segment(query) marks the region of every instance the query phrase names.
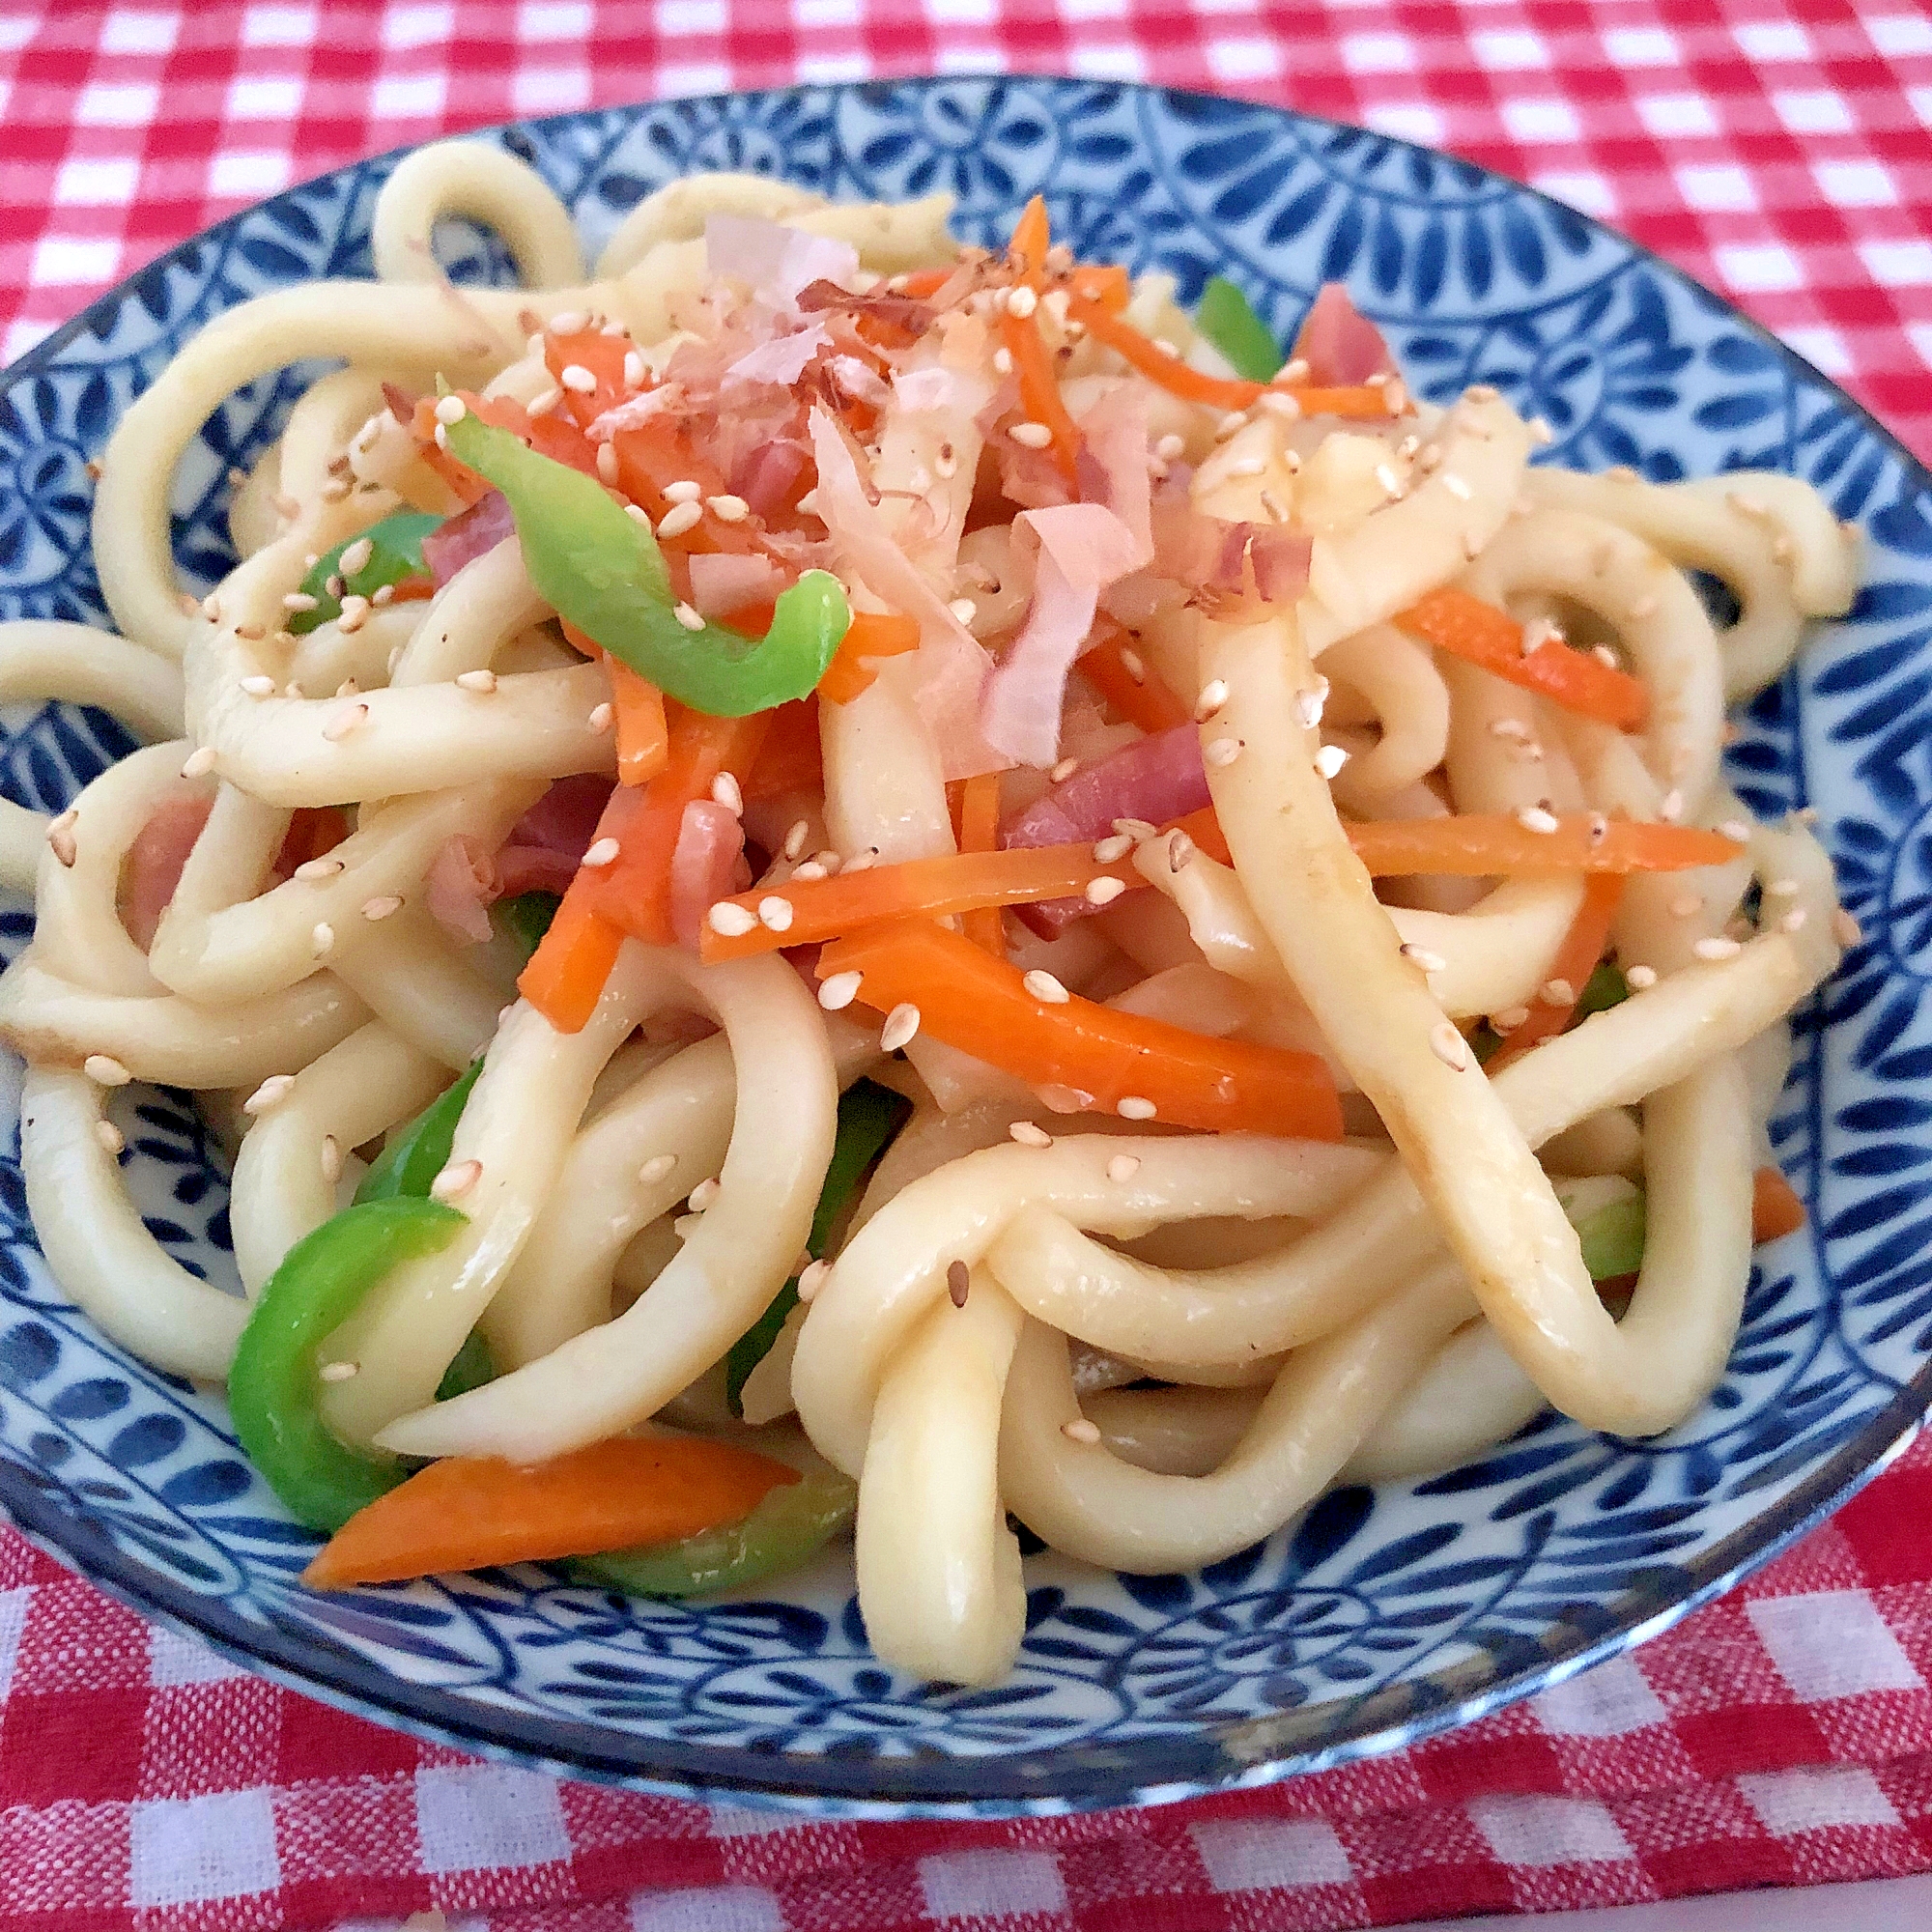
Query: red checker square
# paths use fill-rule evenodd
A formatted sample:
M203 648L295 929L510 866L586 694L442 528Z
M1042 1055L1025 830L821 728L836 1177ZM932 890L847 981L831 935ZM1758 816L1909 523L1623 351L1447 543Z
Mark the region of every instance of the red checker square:
M1337 1928L1364 1926L1378 1922L1361 1892L1352 1886L1323 1884L1280 1890L1260 1891L1193 1902L1197 1918L1182 1919L1175 1917L1176 1906L1165 1904L1146 1917L1076 1918L1083 1929L1091 1924L1096 1932L1110 1932L1117 1923L1125 1932L1170 1932L1179 1924L1230 1928L1230 1932L1337 1932Z
M1775 1841L1760 1838L1723 1841L1641 1854L1640 1862L1658 1893L1665 1897L1745 1889L1771 1885L1789 1885L1793 1878L1791 1861L1786 1848Z
M1626 1859L1578 1861L1542 1866L1512 1865L1510 1869L1515 1902L1520 1910L1531 1913L1601 1909L1650 1901L1658 1894L1638 1862Z
M678 1800L618 1790L586 1782L569 1781L558 1787L562 1812L575 1853L581 1859L586 1850L606 1848L656 1853L669 1842L707 1842L711 1834L711 1813L704 1806Z
M276 1782L289 1786L309 1779L338 1780L356 1774L412 1773L421 1759L423 1747L403 1734L303 1696L289 1694L283 1710L277 1750Z
M43 1809L0 1809L0 1918L11 1926L45 1926L52 1932L126 1932L130 1852L128 1808L124 1805L64 1802Z
M104 1598L84 1582L64 1573L59 1579L37 1589L14 1660L14 1691L97 1693L114 1690L147 1691L149 1642L147 1627L138 1616Z
M927 1914L916 1860L893 1859L851 1868L814 1873L781 1883L775 1889L782 1907L787 1932L846 1932L849 1927L862 1924L870 1932L929 1932L933 1922ZM1020 1932L1025 1920L1014 1918L1001 1920L999 1932Z
M1832 1521L1849 1547L1862 1580L1867 1586L1923 1584L1926 1574L1925 1525L1932 1522L1932 1466L1908 1458L1851 1499Z
M331 1922L352 1890L360 1911L407 1914L430 1906L429 1880L420 1873L412 1780L408 1777L364 1777L279 1790L274 1795L275 1835L285 1891L298 1883L313 1888L332 1910L316 1913L316 1923ZM291 1921L301 1918L291 1906Z
M1392 1924L1447 1914L1462 1915L1513 1910L1516 1901L1507 1869L1485 1854L1463 1863L1450 1863L1404 1874L1360 1879L1359 1889L1372 1924Z
M1826 1762L1833 1756L1809 1709L1785 1703L1772 1707L1747 1705L1686 1715L1675 1719L1675 1730L1700 1776L1720 1778L1744 1772L1785 1769Z
M92 1691L68 1690L43 1697L18 1689L17 1681L0 1724L0 1806L44 1806L62 1800L99 1801L131 1800L140 1794L140 1774L148 1693L147 1688Z
M1452 1736L1415 1748L1416 1767L1431 1799L1450 1804L1486 1793L1562 1793L1569 1788L1561 1757L1548 1737L1526 1729L1514 1736L1488 1735L1477 1745L1464 1744Z
M156 1688L152 1694L146 1719L141 1789L143 1797L179 1798L271 1782L275 1775L281 1709L290 1701L286 1692L261 1679L236 1677L211 1682Z

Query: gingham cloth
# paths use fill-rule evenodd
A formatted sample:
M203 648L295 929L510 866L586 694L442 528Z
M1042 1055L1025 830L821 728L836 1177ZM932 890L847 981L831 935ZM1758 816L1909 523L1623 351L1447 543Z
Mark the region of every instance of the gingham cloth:
M0 1932L330 1926L436 1907L494 1926L578 1932L1287 1932L1487 1910L1533 1911L1932 1869L1932 1450L1916 1450L1789 1556L1649 1646L1523 1706L1418 1749L1258 1793L1152 1810L1018 1824L803 1825L572 1785L415 1744L241 1674L191 1642L151 1629L0 1530ZM940 71L1057 71L1246 92L1457 150L1608 219L1736 299L1932 455L1932 20L1918 0L1347 0L1276 6L1242 0L730 0L232 6L10 7L0 0L0 328L10 357L166 245L289 182L398 144L514 116L724 88Z

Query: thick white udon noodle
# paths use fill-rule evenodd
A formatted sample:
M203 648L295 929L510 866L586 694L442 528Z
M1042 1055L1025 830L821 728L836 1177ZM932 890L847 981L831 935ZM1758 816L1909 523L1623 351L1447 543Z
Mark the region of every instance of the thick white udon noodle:
M1750 1179L1763 1125L1744 1062L1836 962L1831 868L1802 827L1759 831L1736 866L1630 883L1614 938L1658 982L1491 1079L1431 1051L1432 1028L1531 1002L1580 902L1578 878L1413 882L1383 906L1348 851L1293 698L1323 670L1373 726L1332 791L1360 815L1577 808L1710 823L1741 815L1718 779L1723 703L1780 673L1809 618L1848 604L1857 557L1813 494L1778 476L1659 486L1524 468L1530 435L1505 403L1481 395L1423 421L1442 459L1400 503L1319 549L1312 594L1262 624L1164 616L1151 640L1175 683L1229 687L1213 729L1247 748L1210 780L1236 865L1142 846L1149 892L1051 952L1076 986L1139 959L1141 1008L1316 1043L1390 1133L1345 1146L1141 1132L1124 1179L1120 1121L1083 1118L1045 1149L1007 1140L1032 1097L952 1055L913 1056L963 1107L921 1106L797 1332L791 1395L815 1445L858 1479L861 1604L879 1654L920 1675L991 1683L1017 1655L1025 1605L1009 1508L1064 1550L1135 1571L1208 1562L1276 1529L1340 1473L1380 1479L1476 1453L1548 1401L1596 1428L1648 1434L1688 1414L1722 1372L1748 1267ZM493 847L553 779L612 768L600 670L551 648L514 539L464 568L436 600L290 639L279 625L308 558L397 507L382 460L349 444L389 381L534 386L525 319L587 309L659 343L670 295L699 284L708 213L750 213L845 238L881 272L950 259L945 201L853 210L751 176L677 182L633 212L588 283L565 210L530 172L496 149L450 143L402 163L376 208L377 284L302 285L247 303L197 335L130 411L106 449L94 524L102 588L121 635L38 622L0 629L0 696L101 703L156 743L87 785L64 822L70 865L21 808L0 811L0 876L37 895L36 941L0 983L0 1027L29 1061L22 1143L29 1203L55 1273L107 1333L163 1368L219 1379L247 1310L163 1255L123 1187L88 1057L227 1101L275 1073L295 1080L242 1135L232 1186L237 1261L249 1294L355 1185L355 1157L487 1050L451 1158L480 1164L455 1244L396 1273L330 1343L359 1373L325 1389L325 1413L346 1438L412 1453L545 1457L645 1423L716 1362L795 1268L831 1147L838 1088L879 1061L876 1036L828 1014L776 956L715 968L630 942L589 1025L562 1036L428 918L423 875L454 833ZM1582 611L1618 642L1653 696L1651 727L1630 740L1419 646L1385 620L1446 582L1525 613ZM827 796L798 802L815 842L906 859L952 849L938 750L894 673L826 719ZM176 466L208 412L255 377L306 355L348 360L308 393L236 498L241 563L202 609L175 581L167 516ZM1604 1313L1535 1150L1549 1143L1632 1158L1629 1108L1639 1108L1650 1240L1628 1316ZM151 813L185 794L213 795L213 810L149 952L129 940L117 907L124 861ZM507 293L449 288L429 245L437 220L463 213L498 232L529 285ZM264 887L295 807L352 808L338 873ZM1101 1439L1085 1439L1070 1340L1176 1385L1090 1394ZM885 501L951 597L964 485L923 526ZM1776 913L1732 958L1699 958L1754 878L1777 883ZM456 1401L432 1400L444 1368L480 1322L504 1375ZM926 463L929 425L888 418L878 464L895 486ZM1177 1269L1126 1251L1153 1230L1198 1222L1204 1266ZM706 1015L719 1033L675 1050L624 1044L668 1009ZM1201 495L1211 514L1261 518L1257 490L1221 464ZM1720 639L1683 570L1727 581L1743 614ZM614 1320L612 1286L640 1241L659 1271ZM696 1184L716 1179L716 1199L674 1236L652 1235ZM331 735L349 676L367 721ZM1425 978L1397 950L1404 941L1443 962ZM405 911L378 923L358 909L392 895ZM972 1271L963 1308L946 1293L954 1263ZM181 775L192 748L213 751L212 776ZM455 678L490 667L498 687L479 696Z

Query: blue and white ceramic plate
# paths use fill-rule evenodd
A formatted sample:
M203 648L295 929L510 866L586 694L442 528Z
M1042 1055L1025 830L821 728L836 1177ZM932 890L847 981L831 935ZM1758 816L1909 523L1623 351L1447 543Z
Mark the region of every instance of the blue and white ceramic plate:
M1098 1806L1274 1777L1406 1744L1548 1685L1659 1629L1763 1560L1850 1492L1932 1398L1932 534L1925 471L1840 392L1712 296L1571 210L1464 163L1358 130L1218 99L1070 81L976 78L778 92L570 116L498 133L571 203L593 248L641 195L694 168L760 169L848 199L954 192L961 237L996 242L1036 189L1081 255L1172 271L1189 300L1211 272L1232 274L1284 333L1323 278L1344 277L1423 392L1445 399L1480 380L1556 426L1555 461L1668 478L1751 466L1795 471L1868 533L1868 582L1850 618L1821 633L1798 672L1756 701L1729 761L1735 784L1763 816L1815 803L1866 939L1797 1029L1796 1066L1773 1131L1810 1218L1756 1273L1727 1376L1697 1417L1661 1440L1623 1443L1547 1418L1479 1463L1425 1482L1334 1492L1286 1533L1197 1575L1120 1579L1046 1554L1029 1559L1029 1634L1013 1680L991 1692L921 1686L881 1667L867 1651L842 1556L759 1599L693 1606L627 1602L527 1569L323 1599L296 1584L311 1548L238 1453L220 1399L148 1370L100 1338L64 1298L38 1254L14 1160L0 1160L0 1498L26 1531L117 1595L285 1682L411 1730L488 1752L658 1791L772 1799L826 1813L1012 1812ZM0 377L0 614L104 619L88 544L86 464L128 402L192 331L247 298L306 276L369 274L369 209L393 156L333 174L225 223L145 270ZM132 1089L117 1098L150 1228L185 1265L232 1283L223 1162L183 1095ZM226 568L225 475L271 436L298 386L288 376L237 396L211 420L179 483L175 549L197 588ZM0 788L50 809L128 745L101 717L55 707L14 720L0 746ZM456 270L473 279L502 265L470 236ZM31 930L17 905L0 919L10 954Z

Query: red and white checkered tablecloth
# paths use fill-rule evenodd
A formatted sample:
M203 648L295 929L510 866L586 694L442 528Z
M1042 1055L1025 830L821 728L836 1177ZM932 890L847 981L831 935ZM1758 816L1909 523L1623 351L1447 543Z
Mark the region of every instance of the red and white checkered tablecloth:
M441 1909L524 1932L1279 1932L1480 1911L1528 1911L1932 1870L1932 1449L1918 1449L1752 1583L1642 1649L1536 1700L1418 1749L1268 1790L1155 1810L1001 1825L798 1825L555 1781L416 1744L253 1679L124 1611L0 1529L0 1932L243 1932ZM964 70L1058 71L1244 92L1446 147L1532 183L1622 228L1742 303L1932 457L1932 19L1919 0L1326 0L1325 6L1234 0L429 0L31 6L0 0L0 327L9 358L163 247L289 182L392 146L511 117L730 87Z

